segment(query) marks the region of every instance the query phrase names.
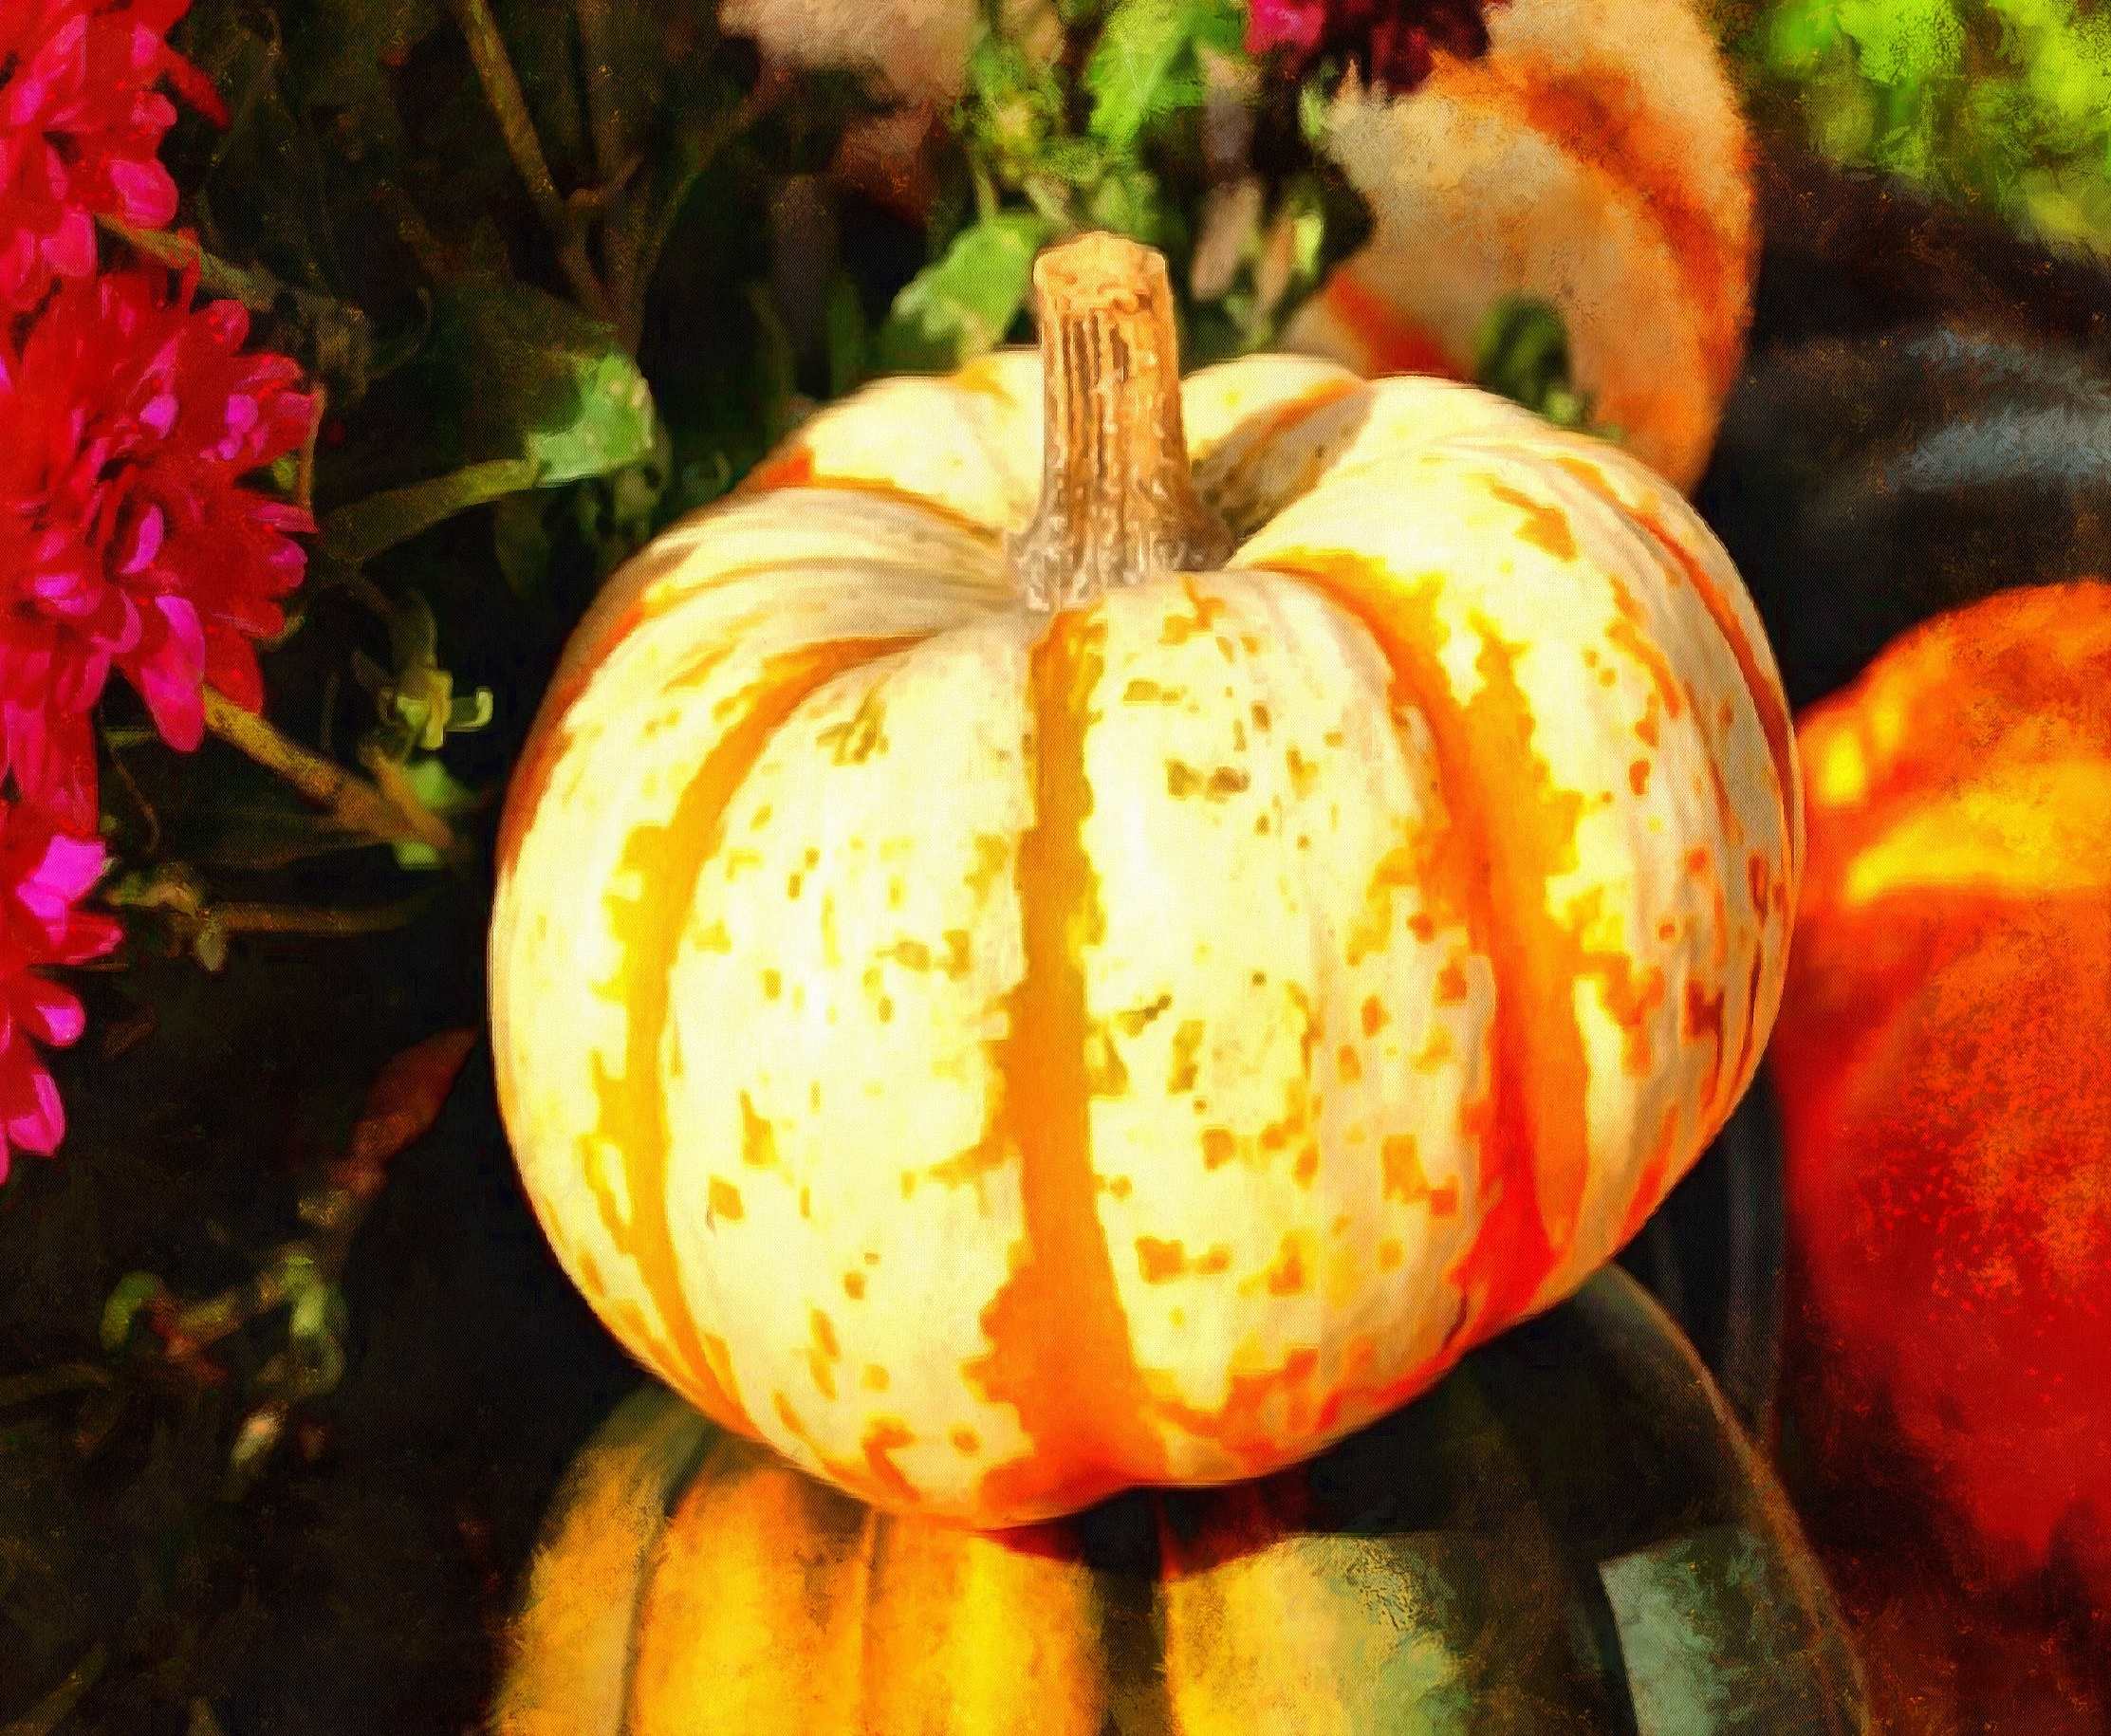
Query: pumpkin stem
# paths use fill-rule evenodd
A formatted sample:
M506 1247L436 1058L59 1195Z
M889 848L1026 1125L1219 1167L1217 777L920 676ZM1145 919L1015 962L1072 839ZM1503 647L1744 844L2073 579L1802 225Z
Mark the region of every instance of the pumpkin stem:
M1182 422L1177 346L1172 293L1164 261L1157 251L1118 235L1092 231L1046 249L1035 262L1033 276L1045 379L1044 482L1036 515L1011 544L1012 564L1028 602L1039 608L1062 609L1162 572L1200 570L1220 563L1233 545L1231 534L1194 491Z

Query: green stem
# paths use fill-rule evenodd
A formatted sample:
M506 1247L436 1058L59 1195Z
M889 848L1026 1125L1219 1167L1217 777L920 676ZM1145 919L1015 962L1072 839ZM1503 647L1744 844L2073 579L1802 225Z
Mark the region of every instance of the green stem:
M282 779L345 827L386 842L422 842L445 857L458 853L458 842L447 822L400 790L394 799L350 771L288 739L264 719L208 689L205 695L206 724L213 734Z
M141 230L105 214L96 220L103 231L149 257L180 269L196 269L200 286L213 294L237 300L255 312L269 314L275 310L284 297L300 293L261 268L239 267L207 252L196 243L170 233Z
M450 0L450 7L464 36L481 86L513 163L556 248L559 263L575 296L588 312L601 319L612 318L608 294L592 267L578 222L555 184L518 77L488 0Z
M327 937L352 937L390 932L407 926L433 904L433 893L425 891L382 905L350 908L284 905L252 902L214 903L208 908L211 918L228 933L296 934Z

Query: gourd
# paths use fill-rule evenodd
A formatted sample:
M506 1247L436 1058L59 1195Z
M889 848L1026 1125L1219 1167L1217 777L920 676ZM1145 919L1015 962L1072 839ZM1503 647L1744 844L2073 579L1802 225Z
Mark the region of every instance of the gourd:
M1850 1649L1787 1509L1675 1331L1631 1281L1608 1271L1567 1305L1471 1357L1429 1396L1308 1465L1225 1491L1133 1494L1070 1522L985 1534L865 1508L708 1424L661 1389L630 1399L575 1462L532 1564L492 1722L497 1736L806 1736L1033 1730L1036 1736L1159 1736L1233 1728L1256 1736L1546 1736L1547 1732L1842 1733L1869 1728Z
M1929 1729L2002 1727L2028 1711L2034 1730L2102 1729L2111 1708L2102 1640L2111 1616L2111 584L2089 582L2012 590L1938 618L1894 643L1852 687L1805 715L1799 733L1809 786L1810 848L1795 946L1770 1066L1783 1109L1790 1235L1787 1446L1810 1514L1871 1636L1872 1669L1900 1718L1911 1704ZM2093 1655L2094 1699L2049 1695L2048 1684ZM2059 1607L2070 1637L2098 1634L2061 1658Z
M1727 408L1715 462L1695 499L1731 553L1766 622L1792 705L1801 708L1842 688L1896 637L1929 618L2005 588L2065 582L2101 564L2111 517L2111 382L2099 363L2072 349L1952 323L1807 341L1759 356Z
M1374 232L1287 327L1285 347L1331 356L1371 374L1423 370L1470 379L1489 315L1507 295L1546 301L1564 318L1577 384L1626 446L1684 489L1698 480L1740 362L1756 256L1750 139L1708 23L1686 0L1517 0L1487 9L1490 49L1474 61L1440 55L1428 81L1401 98L1350 84L1334 100L1324 144L1374 211Z
M490 972L499 1096L525 1183L563 1265L629 1349L712 1416L871 1502L999 1525L1076 1510L1133 1484L1228 1482L1304 1458L1426 1388L1471 1347L1570 1293L1618 1248L1704 1146L1748 1082L1772 1019L1797 879L1801 803L1785 710L1765 641L1733 570L1675 490L1630 456L1464 386L1413 378L1374 382L1309 358L1247 358L1178 383L1163 262L1099 234L1050 250L1036 266L1044 353L991 356L951 378L887 380L813 417L727 502L673 528L614 578L569 646L516 774L500 840Z

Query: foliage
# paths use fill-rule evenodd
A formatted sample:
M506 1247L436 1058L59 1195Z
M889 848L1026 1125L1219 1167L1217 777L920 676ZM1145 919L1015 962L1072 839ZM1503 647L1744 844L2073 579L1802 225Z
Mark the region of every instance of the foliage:
M936 369L954 365L1022 331L1032 252L1044 242L1087 227L1114 230L1163 249L1183 294L1183 354L1199 363L1264 347L1331 264L1352 251L1366 231L1364 213L1337 173L1312 151L1300 117L1300 84L1287 76L1266 76L1245 54L1246 9L1234 0L1126 0L1126 4L1065 8L1064 40L1056 49L987 27L969 59L965 89L953 113L929 235L930 262L899 293L876 335L873 355L880 366Z
M1882 169L1946 197L1982 205L2003 219L2060 245L2111 251L2111 14L2080 0L1778 0L1745 32L1740 50L1761 78L1795 97L1812 144L1835 160Z

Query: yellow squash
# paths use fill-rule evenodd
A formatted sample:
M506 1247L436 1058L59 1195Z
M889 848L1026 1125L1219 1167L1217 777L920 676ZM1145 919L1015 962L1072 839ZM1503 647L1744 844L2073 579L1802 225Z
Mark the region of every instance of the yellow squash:
M1276 356L1231 362L1178 384L1163 265L1134 244L1090 235L1043 256L1037 274L1045 351L993 356L951 378L889 380L817 416L731 500L673 529L613 579L563 661L509 801L490 961L501 1099L525 1180L563 1264L632 1352L712 1415L872 1502L1001 1524L1072 1510L1131 1484L1228 1481L1303 1458L1424 1388L1473 1344L1572 1292L1635 1228L1716 1130L1749 1080L1773 1014L1796 891L1801 801L1771 656L1734 570L1673 489L1631 457L1466 387Z
M1471 378L1478 335L1492 306L1507 294L1544 299L1563 314L1578 383L1592 398L1595 418L1620 431L1622 443L1685 489L1699 479L1741 358L1756 252L1749 136L1708 22L1689 0L1518 0L1488 9L1489 52L1471 62L1440 55L1427 83L1399 99L1349 86L1334 102L1324 146L1373 209L1373 235L1290 323L1286 346L1335 357L1372 374L1424 370Z

